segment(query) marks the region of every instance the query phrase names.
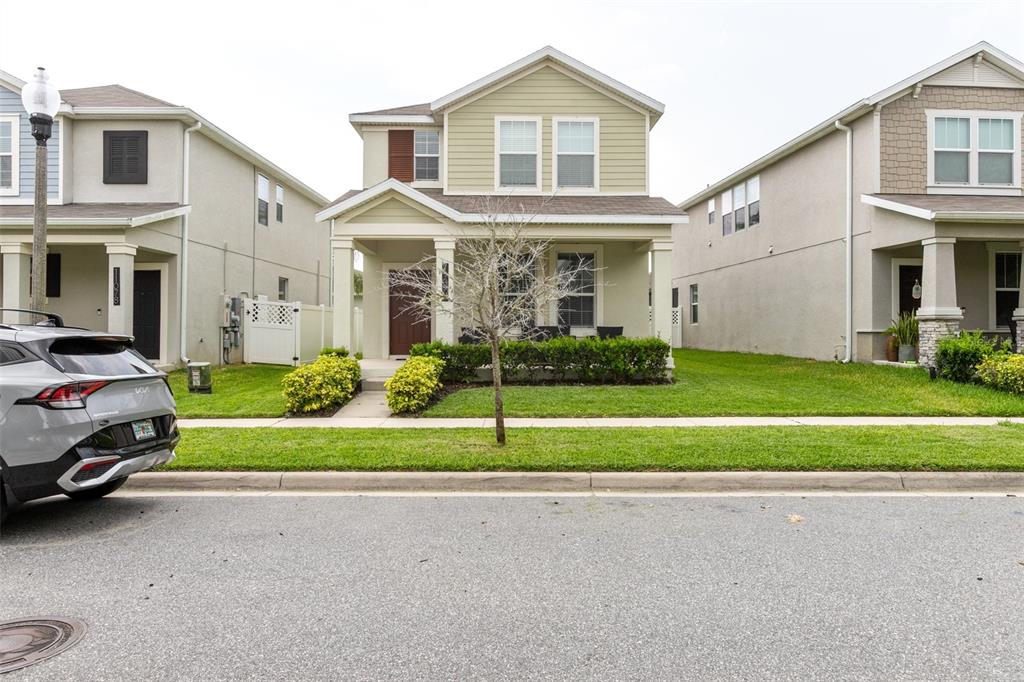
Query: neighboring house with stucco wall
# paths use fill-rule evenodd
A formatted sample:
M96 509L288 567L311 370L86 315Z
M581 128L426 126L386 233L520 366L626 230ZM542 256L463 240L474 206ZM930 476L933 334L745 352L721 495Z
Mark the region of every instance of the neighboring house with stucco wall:
M261 296L313 304L326 303L329 295L328 230L313 217L327 202L322 195L189 109L117 85L62 90L62 103L49 145L48 269L46 310L61 314L69 325L134 335L137 349L159 365L179 365L184 359L221 362L225 296ZM20 101L21 80L0 71L0 297L3 307L28 308L33 202L35 141L30 136L28 116ZM242 354L235 349L229 360L239 361Z
M682 202L690 223L675 230L673 285L680 291L684 313L683 345L688 347L868 361L885 358L886 329L899 313L916 311L921 327L920 362L932 366L936 339L962 328L1007 334L1012 319L1024 317L1020 280L1024 219L1022 188L1021 119L1024 112L1024 64L983 41L853 105L772 152Z
M401 292L391 288L391 273L433 256L437 287L459 291L448 263L459 258L458 240L483 233L480 223L495 211L529 219L528 232L552 244L542 267L555 269L563 263L591 264L596 282L578 282L579 294L557 301L537 302L537 325L556 326L575 336L590 336L601 327L621 328L626 336L671 338L671 270L672 226L686 221L683 212L666 200L649 194L649 132L662 116L665 105L548 46L430 103L351 114L350 121L363 140L363 187L346 193L317 215L331 225L334 272L334 344L353 347L353 255L361 251L364 271L362 349L367 358L406 355L413 343L435 339L454 343L471 322L454 318L451 309L440 307L426 324L407 313Z

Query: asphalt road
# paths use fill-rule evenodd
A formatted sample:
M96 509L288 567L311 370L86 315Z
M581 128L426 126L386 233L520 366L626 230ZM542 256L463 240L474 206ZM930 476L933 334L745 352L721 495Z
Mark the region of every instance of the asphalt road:
M915 679L1024 679L1024 499L1004 497L395 497L283 496L159 497L119 496L97 503L42 502L28 507L5 524L0 551L0 620L60 614L85 620L90 630L78 647L5 680L423 679Z

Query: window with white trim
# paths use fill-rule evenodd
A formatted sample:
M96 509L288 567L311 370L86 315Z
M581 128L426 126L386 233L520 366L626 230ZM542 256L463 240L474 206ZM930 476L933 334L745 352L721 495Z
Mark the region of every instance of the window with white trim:
M0 195L19 195L19 166L18 162L20 127L20 116L0 116Z
M728 190L722 193L721 198L722 224L722 233L724 237L733 233L732 194L732 190Z
M994 254L995 262L994 274L995 304L995 320L997 328L1008 328L1015 309L1019 307L1021 278L1022 256L1020 252L998 252Z
M747 180L746 187L747 213L747 218L748 226L751 227L758 225L760 221L759 182L759 176L755 176Z
M928 111L928 185L937 188L1020 188L1020 112L992 112Z
M439 167L440 155L439 150L440 142L439 131L433 130L416 130L414 137L414 181L437 181L439 177Z
M745 184L741 183L733 188L734 231L737 232L744 230L746 227L746 211Z
M698 324L699 320L699 295L698 284L692 284L689 286L690 302L690 324Z
M713 225L715 222L715 199L711 198L708 202L707 209L707 213L708 225Z
M539 187L540 134L538 121L534 119L499 119L497 123L498 141L498 161L499 187L504 188L530 187L535 188Z
M269 225L268 214L269 210L270 184L268 178L258 173L257 182L257 217L259 224L265 225Z
M722 231L724 236L734 233L759 224L760 220L759 176L754 176L734 186L721 195L723 224ZM714 209L712 201L709 205L709 214Z
M276 222L283 222L284 204L284 188L280 185L276 185Z
M596 119L589 120L555 120L555 148L556 180L558 188L596 188Z
M563 297L559 300L557 310L559 326L567 325L571 327L594 327L596 303L595 268L596 258L594 253L558 252L556 266L558 271L575 273L568 288L572 291L571 295Z
M528 293L533 285L536 275L536 264L529 254L520 254L514 263L507 261L501 265L499 275L500 288L506 300L512 305L523 299ZM520 309L527 307L535 307L536 302L526 300L524 305L516 306Z
M283 301L287 301L289 293L289 282L288 278L282 277L278 277L278 300Z

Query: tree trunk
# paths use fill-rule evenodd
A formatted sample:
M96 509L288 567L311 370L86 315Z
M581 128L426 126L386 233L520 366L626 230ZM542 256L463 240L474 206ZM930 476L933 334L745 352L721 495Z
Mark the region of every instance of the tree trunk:
M500 351L498 339L491 339L492 376L495 399L495 418L496 422L495 427L496 440L498 444L504 446L506 442L502 388L502 381L500 361Z
M31 276L31 299L30 308L42 311L45 303L47 210L47 147L42 144L37 144L35 162L35 195Z

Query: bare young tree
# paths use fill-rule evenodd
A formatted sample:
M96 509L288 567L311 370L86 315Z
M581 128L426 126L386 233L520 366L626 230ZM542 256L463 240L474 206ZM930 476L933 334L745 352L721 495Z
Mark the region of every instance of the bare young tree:
M538 311L568 296L592 291L595 285L594 264L590 259L561 260L554 269L547 264L551 246L550 240L531 236L529 227L538 209L529 215L523 207L507 197L499 200L488 198L481 204L481 223L452 236L456 237L455 260L439 262L436 256L428 256L409 268L391 273L392 291L399 291L405 308L419 322L428 322L440 310L471 326L474 339L490 346L497 443L504 446L506 440L501 366L499 360L500 343L507 338L534 337L540 334L536 326ZM439 282L434 276L435 271L441 273Z

